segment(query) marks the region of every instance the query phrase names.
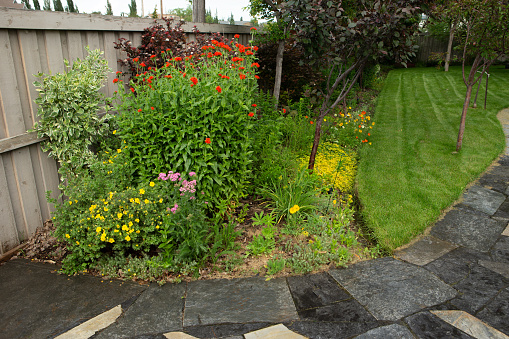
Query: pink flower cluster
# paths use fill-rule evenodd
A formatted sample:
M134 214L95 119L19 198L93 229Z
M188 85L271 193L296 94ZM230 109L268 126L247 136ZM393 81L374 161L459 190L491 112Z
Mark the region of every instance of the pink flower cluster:
M163 180L165 181L169 179L173 182L179 180L179 181L183 179L180 177L180 173L173 173L173 171L169 171L167 175L164 173L160 173L158 179Z
M183 180L180 188L179 189L180 192L182 192L181 195L182 195L186 192L195 193L196 191L195 187L196 185L196 180L189 181L185 180Z
M175 214L178 208L179 207L177 203L175 203L173 208L170 209L169 207L166 209L172 212L174 214Z

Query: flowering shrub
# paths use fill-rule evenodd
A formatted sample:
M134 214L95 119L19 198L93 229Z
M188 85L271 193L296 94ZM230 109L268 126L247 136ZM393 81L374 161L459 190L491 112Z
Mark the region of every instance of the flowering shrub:
M57 206L54 219L58 227L55 235L65 239L72 254L65 259L63 268L66 273L73 273L85 269L104 256L112 253L118 257L126 257L131 253L147 253L159 247L164 249L167 258L172 259L176 256L183 260L194 260L207 249L205 237L209 226L205 221L203 203L196 200L196 173L190 172L187 179L184 174L170 172L160 174L158 179L123 189L113 190L101 195L94 192L92 182L107 180L97 173L93 177L84 173L82 177L72 179L69 185L79 185L74 189L68 189L69 201ZM104 162L103 166L108 166L109 162Z
M352 111L350 107L344 112L335 113L333 117L327 117L324 124L326 132L325 136L327 141L339 143L340 145L352 147L356 147L364 144L371 145L370 137L375 123L371 121L371 117L364 111L358 112Z
M142 182L156 175L170 165L175 171L188 172L194 169L198 174L199 190L205 193L204 197L214 205L224 199L231 200L243 195L250 171L251 155L249 133L256 118L251 112L256 112L254 94L257 88L255 77L257 66L254 56L255 47L224 43L214 40L211 45L202 47L202 62L195 62L193 57L173 57L168 53L164 55L166 61L163 67L148 67L143 63L136 63L137 75L124 90L122 81L116 81L120 85L117 98L119 114L117 118L118 128L117 135L127 144L126 159L138 182Z
M348 192L352 190L355 178L357 165L356 155L355 152L346 150L337 144L326 143L322 143L319 147L315 161L315 165L314 172L323 179L325 184L333 187L343 192ZM309 159L308 157L302 157L300 160L302 168L307 168Z

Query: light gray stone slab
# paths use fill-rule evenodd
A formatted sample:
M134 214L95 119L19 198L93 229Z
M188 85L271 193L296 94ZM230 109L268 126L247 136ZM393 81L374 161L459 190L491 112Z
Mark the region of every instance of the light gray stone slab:
M507 236L509 237L509 223L508 225L503 232L502 235Z
M63 334L56 337L55 339L88 339L98 331L109 326L121 315L122 311L122 307L119 305L83 323L69 331Z
M163 333L182 330L182 312L186 287L186 283L174 284L169 283L162 286L155 284L151 285L125 312L123 316L118 319L116 323L108 327L96 335L95 339L105 338L110 339L132 337L149 333Z
M458 246L432 236L426 236L406 248L394 252L395 257L410 263L421 266L425 265L458 247Z
M329 273L360 303L366 307L378 320L387 320L394 321L425 308L442 303L456 296L457 291L443 282L430 272L420 267L399 261L392 258L384 258L358 263L346 269L331 270Z
M373 329L363 334L354 338L357 339L385 339L389 338L408 339L415 339L414 335L405 327L401 325L397 324L393 324L384 326Z
M299 319L298 315L285 279L272 279L268 281L260 277L254 277L245 279L196 281L189 283L185 302L184 327L225 323L238 323L265 322L276 323Z
M445 217L437 222L431 231L432 235L446 241L479 251L486 252L492 247L506 226L506 222L498 220L494 220L483 214L479 214L465 209L453 209L446 214Z
M493 215L504 201L505 201L506 197L504 194L482 187L476 185L469 188L463 196L463 204L489 215Z
M498 262L483 260L479 260L479 264L490 270L495 272L507 278L509 278L509 264L507 263Z
M244 334L244 339L308 339L301 335L291 331L285 326L281 324L273 326Z
M187 334L183 332L170 332L168 333L164 333L163 336L168 339L199 339L195 337Z
M480 320L466 312L462 311L448 311L432 311L430 312L439 317L443 320L468 334L476 338L483 339L481 338L500 339L509 339L509 337L503 333L492 327L486 324Z

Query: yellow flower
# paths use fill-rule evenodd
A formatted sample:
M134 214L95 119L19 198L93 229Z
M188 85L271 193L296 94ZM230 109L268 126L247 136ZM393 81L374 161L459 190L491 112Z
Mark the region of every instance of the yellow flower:
M337 202L336 200L333 200L333 201L334 206Z
M135 222L139 223L139 219L137 218L136 217Z
M100 233L102 229L101 227L97 227L96 230L97 233Z
M108 241L111 243L113 243L115 240L112 238L111 237Z
M139 190L139 194L142 195L146 192L145 191L143 188Z
M135 203L140 204L140 202L139 198L136 198L134 201Z
M156 229L159 229L160 228L158 224L156 227Z
M69 234L65 234L66 239L67 238L70 238L70 235Z
M154 182L150 182L149 185L150 187L154 187L155 185L155 183Z
M100 240L102 241L106 241L106 233L102 233Z
M291 210L289 210L291 214L293 214L300 210L300 207L298 205L294 205L294 206L289 209Z
M112 133L112 134L116 134L116 130L115 129Z
M118 220L119 218L120 220L123 214L119 212L120 213L117 213Z
M69 201L69 205L72 205L72 201Z
M76 244L79 245L80 244L79 241L76 241Z
M137 234L140 233L140 230L137 230L136 232Z
M104 207L104 211L107 212L109 209L106 207Z
M127 241L130 241L131 239L129 235L125 237L126 242Z
M149 204L151 202L147 199L145 199L144 202L145 204Z
M159 203L162 203L163 201L163 199L161 197L159 200Z
M117 149L117 153L121 153L121 149Z
M304 231L303 230L302 235L307 237L309 234L307 231Z

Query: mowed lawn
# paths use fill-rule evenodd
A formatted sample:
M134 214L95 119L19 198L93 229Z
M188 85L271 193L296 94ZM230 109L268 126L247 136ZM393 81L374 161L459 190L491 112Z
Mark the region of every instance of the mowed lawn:
M357 178L357 187L365 224L382 247L390 251L407 243L435 222L443 210L460 197L466 186L480 175L505 148L505 140L502 128L496 116L501 109L509 107L509 71L501 67L491 67L490 74L487 109L483 110L484 100L484 78L477 102L478 108L468 110L462 150L458 154L454 154L466 88L462 80L461 67L452 67L448 73L432 68L399 69L391 71L379 96L374 117L375 125L372 136L372 146L362 148ZM472 103L475 95L476 86L472 95Z

